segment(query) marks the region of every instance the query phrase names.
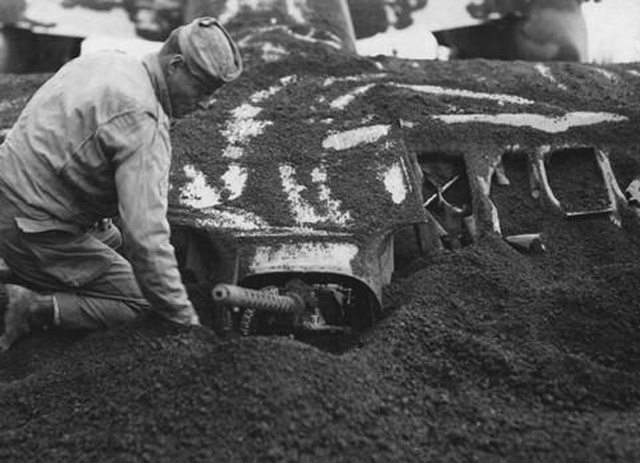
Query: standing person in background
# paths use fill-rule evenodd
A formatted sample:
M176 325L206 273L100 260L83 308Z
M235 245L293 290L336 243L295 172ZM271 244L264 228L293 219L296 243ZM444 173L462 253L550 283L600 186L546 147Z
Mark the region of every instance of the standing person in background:
M37 91L0 147L0 253L11 270L26 286L7 285L8 302L5 313L5 332L0 338L0 349L7 349L17 340L35 328L49 326L72 330L81 329L96 330L131 321L148 308L165 319L184 325L198 324L199 320L182 282L169 238L170 231L166 216L171 147L169 132L170 119L186 116L221 86L236 79L242 71L242 61L238 48L227 32L214 18L198 19L173 31L160 50L141 61L118 52L103 52L75 59L62 68ZM121 241L117 227L93 227L104 218L119 216L122 226L125 258L114 249Z

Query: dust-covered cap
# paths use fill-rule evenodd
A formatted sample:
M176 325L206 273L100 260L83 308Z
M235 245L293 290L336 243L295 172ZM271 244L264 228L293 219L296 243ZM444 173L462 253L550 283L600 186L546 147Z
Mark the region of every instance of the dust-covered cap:
M229 34L215 18L209 17L203 17L194 20L190 23L179 28L178 33L178 42L187 65L192 75L207 88L214 89L237 78L241 74L243 67L242 58L237 46Z

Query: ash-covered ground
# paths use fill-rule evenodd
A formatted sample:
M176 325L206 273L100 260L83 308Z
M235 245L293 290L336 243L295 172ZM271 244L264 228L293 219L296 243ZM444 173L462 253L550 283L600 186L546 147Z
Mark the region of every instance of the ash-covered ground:
M392 284L385 299L392 313L364 337L361 347L337 356L289 339L264 337L220 340L205 328L185 329L149 324L71 339L47 333L26 340L0 356L1 456L3 461L454 461L636 461L640 455L639 426L640 317L638 288L640 248L636 236L601 219L569 224L551 219L544 222L548 253L535 256L522 255L498 239L488 238L476 245L413 263L412 271Z
M530 196L527 154L517 153L503 158L509 185L492 185L489 196L499 213L504 234L542 233L546 253L521 254L486 227L475 245L420 255L410 239L397 247L399 269L384 295L386 317L362 336L361 343L339 356L287 338L267 337L220 339L209 328L179 328L152 321L106 332L71 337L49 332L32 336L0 356L0 461L177 461L352 462L356 461L519 462L631 462L640 460L640 226L631 211L623 207L621 227L604 215L569 221ZM565 89L530 64L509 65L489 62L408 64L388 60L380 64L323 51L320 55L298 54L295 61L258 66L219 99L224 109L291 73L305 76L313 89L327 76L370 75L385 81L340 114L345 127L371 113L375 121L404 121L406 145L426 161L434 151L465 160L468 175L484 174L510 146L564 145L581 141L609 149L614 173L623 187L640 172L637 135L637 68L611 68L601 72L582 65L556 64L551 69ZM505 112L502 104L454 94L436 95L405 87L398 89L389 82L463 89L479 93L517 94L536 101L526 110L548 115L589 109L621 114L629 118L623 125L577 128L553 136L530 127L450 128L430 117L439 113ZM552 159L549 180L560 200L576 209L601 206L602 183L585 181L594 174L572 152ZM189 157L203 139L187 135L207 121L224 124L214 105L176 128L177 156ZM289 117L277 100L270 108L279 124L304 124L277 129L289 133L298 147L312 125L303 117ZM1 87L33 89L36 78L5 76ZM14 118L20 95L5 93L0 115ZM209 152L217 149L216 135L205 135Z

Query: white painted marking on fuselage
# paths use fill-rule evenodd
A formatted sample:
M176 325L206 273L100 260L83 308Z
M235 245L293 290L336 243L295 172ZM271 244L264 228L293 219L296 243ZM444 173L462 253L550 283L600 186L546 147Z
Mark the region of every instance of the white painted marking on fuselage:
M391 128L391 125L372 125L358 128L336 133L332 133L323 140L323 149L345 150L364 144L373 143L386 136L387 136Z
M389 75L385 73L378 73L376 74L366 74L354 75L342 77L329 77L324 80L323 86L327 87L339 82L359 82L376 80L384 78Z
M507 103L523 105L533 105L535 101L514 95L493 93L477 92L464 89L447 88L433 85L416 85L400 84L394 83L393 85L400 88L404 88L421 93L427 93L437 95L451 96L475 99L495 100L501 103Z
M249 99L253 104L258 104L263 102L269 98L274 96L286 86L296 81L298 77L295 75L290 75L280 79L280 85L274 85L265 90L258 91L251 95Z
M281 46L269 42L262 43L261 52L262 61L269 63L277 62L280 61L289 55L288 50Z
M262 112L263 108L253 105L263 103L267 100L275 95L286 86L296 81L298 76L290 75L280 79L280 85L274 85L265 90L257 91L249 97L249 101L254 104L243 103L232 111L232 117L227 123L222 133L227 138L228 144L223 152L223 156L232 159L238 159L243 156L244 152L242 148L249 140L263 133L265 128L273 125L273 121L263 120L257 120L256 117Z
M288 85L294 83L298 80L298 76L294 74L293 75L289 75L281 78L280 81L282 85Z
M301 269L316 269L320 271L331 271L348 274L353 274L352 262L358 253L358 248L355 244L326 242L328 243L303 243L283 244L276 246L259 246L249 267L252 272L259 273L270 271L283 271Z
M241 158L244 154L244 150L242 147L234 145L228 145L223 152L223 156L230 159L237 159Z
M346 226L351 220L351 216L349 212L340 212L341 202L331 198L331 191L327 183L327 175L324 167L319 167L313 170L311 174L312 182L316 184L318 188L318 204L324 212L318 211L316 207L308 202L302 196L302 192L308 188L299 183L296 178L297 174L296 170L290 165L284 164L279 167L279 170L284 192L288 195L289 208L296 223L302 224L332 223L342 226Z
M230 159L237 160L243 157L244 151L243 147L253 138L263 133L265 128L273 124L271 121L255 119L262 112L262 108L246 103L237 107L231 112L232 116L222 132L228 143L223 152L223 157ZM186 204L196 208L207 208L221 204L221 190L208 185L206 176L192 165L186 165L184 169L185 174L189 180L181 189L181 200ZM236 163L231 163L221 178L225 185L224 191L228 192L227 200L232 201L240 197L244 191L248 178L248 170ZM286 85L295 81L295 76L287 76L280 80L281 85L273 86L266 90L256 92L248 98L253 104L259 104L272 97Z
M311 178L314 183L323 183L327 181L327 179L326 168L316 168L312 170L311 174Z
M247 169L236 164L230 164L228 169L222 177L222 178L225 183L226 188L230 193L228 200L234 200L241 196L247 181L248 175Z
M228 210L210 209L207 213L207 217L197 219L197 222L200 227L206 229L233 229L240 230L244 232L261 232L270 228L264 220L252 213L242 210Z
M466 123L485 123L499 125L508 125L516 127L527 127L549 133L558 133L567 131L572 128L577 127L593 125L610 122L620 122L629 121L626 116L609 113L595 112L572 112L562 116L554 117L536 114L526 114L522 113L512 114L505 113L499 114L473 114L451 115L440 115L432 116L433 118L449 124Z
M416 122L412 121L409 121L401 119L400 118L399 123L401 128L409 128L409 129L413 128L417 125Z
M544 78L556 84L559 88L563 90L567 90L567 87L556 79L551 70L548 66L541 63L537 63L534 67Z
M404 176L404 171L399 163L395 163L387 170L380 175L380 179L384 184L386 189L391 195L393 202L400 205L406 198L407 194L407 187Z
M356 97L365 93L377 84L373 84L369 84L355 88L350 92L335 99L330 103L330 108L341 110L347 107Z
M189 180L182 188L180 199L186 205L196 208L204 208L216 206L221 202L218 190L208 185L206 177L203 173L191 165L186 165L183 169L184 173Z
M273 124L273 122L264 120L256 120L255 118L263 109L252 105L244 103L232 111L232 119L228 121L222 134L227 138L228 144L223 153L223 156L235 159L243 155L243 150L238 150L238 146L246 143L249 139L262 134L265 128Z
M328 211L327 216L328 220L344 226L351 220L351 216L349 212L339 212L342 205L341 201L332 198L332 193L327 182L328 178L325 166L320 166L312 170L311 174L312 182L316 184L318 189L318 194L319 200L323 207Z

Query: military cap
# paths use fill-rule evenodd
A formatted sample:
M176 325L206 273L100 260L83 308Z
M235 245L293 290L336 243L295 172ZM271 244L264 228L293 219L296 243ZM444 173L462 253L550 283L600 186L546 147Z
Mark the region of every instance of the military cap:
M178 33L178 42L187 65L191 74L207 88L215 89L222 84L236 79L242 71L243 65L241 56L237 46L227 31L214 17L203 17L194 20L190 23L179 28Z

